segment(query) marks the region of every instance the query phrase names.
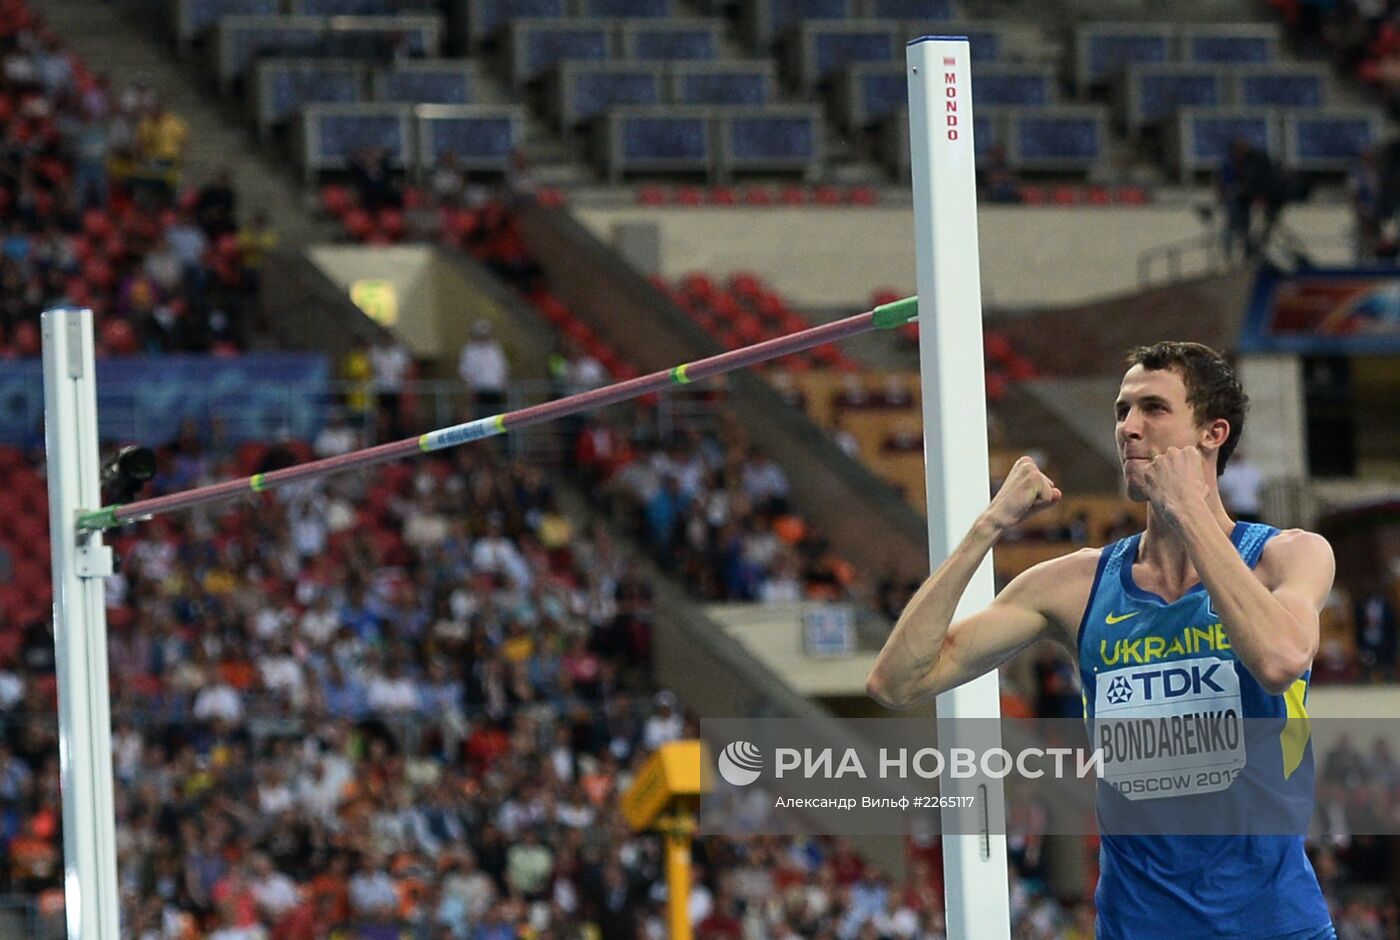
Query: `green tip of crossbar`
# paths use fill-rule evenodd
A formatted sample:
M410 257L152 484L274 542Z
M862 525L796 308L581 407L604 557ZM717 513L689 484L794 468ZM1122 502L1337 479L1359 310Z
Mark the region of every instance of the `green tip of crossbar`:
M892 329L903 325L916 319L918 311L916 295L903 299L875 307L873 311L873 326L878 329Z
M101 530L114 527L118 524L115 514L119 506L115 505L80 515L76 527L81 531Z

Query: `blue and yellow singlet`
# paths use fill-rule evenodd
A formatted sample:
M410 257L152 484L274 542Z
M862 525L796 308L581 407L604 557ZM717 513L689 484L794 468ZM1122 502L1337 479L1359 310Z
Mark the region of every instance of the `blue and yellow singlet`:
M1313 760L1306 720L1307 673L1283 695L1270 695L1237 660L1203 583L1172 603L1134 584L1132 570L1141 534L1103 548L1078 638L1078 655L1090 745L1105 751L1104 772L1097 785L1096 809L1101 835L1097 936L1101 940L1333 937L1327 907L1304 849L1303 835L1313 804ZM1255 568L1265 544L1278 530L1265 525L1237 523L1230 538L1248 567Z

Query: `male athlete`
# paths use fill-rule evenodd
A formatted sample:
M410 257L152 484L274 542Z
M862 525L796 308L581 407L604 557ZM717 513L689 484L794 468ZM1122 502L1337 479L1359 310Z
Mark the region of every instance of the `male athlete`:
M1271 758L1246 761L1239 718L1275 721L1303 717L1307 680L1319 640L1319 612L1335 576L1331 546L1318 534L1231 521L1222 504L1216 482L1240 439L1248 400L1230 366L1208 346L1166 341L1133 350L1114 406L1116 443L1128 499L1146 503L1146 530L1101 549L1085 549L1037 565L1017 576L985 610L951 624L954 611L974 572L1000 536L1036 511L1060 501L1061 489L1024 456L961 543L909 601L866 682L868 694L890 708L906 708L986 673L1039 639L1053 638L1075 653L1091 729L1189 728L1190 773L1161 773L1161 754L1125 737L1114 744L1126 758L1098 786L1098 817L1165 819L1194 799L1245 823L1220 835L1103 834L1097 898L1099 940L1230 938L1308 940L1336 937L1300 835L1249 834L1250 812L1259 805L1302 804L1304 820L1312 801L1312 763L1306 737L1275 736Z

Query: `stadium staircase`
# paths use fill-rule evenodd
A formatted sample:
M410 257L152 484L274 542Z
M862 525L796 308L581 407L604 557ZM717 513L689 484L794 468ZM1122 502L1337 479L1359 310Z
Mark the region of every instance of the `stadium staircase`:
M207 86L208 74L177 62L166 43L156 17L160 5L149 4L126 12L123 4L90 0L37 0L29 5L87 62L99 63L115 94L128 84L144 82L188 125L190 133L181 185L199 185L213 180L222 169L230 170L243 215L264 211L286 245L303 245L316 240L331 240L335 230L309 211L300 182L272 152L261 148L242 122L228 111L238 103L218 103Z

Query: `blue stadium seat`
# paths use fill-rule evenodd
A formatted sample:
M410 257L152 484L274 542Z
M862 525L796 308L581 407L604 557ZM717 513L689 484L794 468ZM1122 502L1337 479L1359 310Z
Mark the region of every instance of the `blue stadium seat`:
M412 121L412 107L400 105L363 103L350 105L308 105L301 110L301 155L305 174L312 180L319 171L345 169L356 152L369 148L386 150L392 167L406 168L412 160L412 142L410 128Z
M437 56L441 48L444 30L443 18L434 14L400 14L391 18L339 16L328 18L325 37L320 52L325 55L388 61L398 56L400 52L419 58Z
M719 59L721 47L721 26L719 21L696 18L676 18L664 22L622 21L619 30L620 53L623 58L638 61L707 61Z
M1381 141L1384 124L1381 113L1368 110L1351 109L1310 113L1297 111L1285 114L1283 120L1284 164L1296 170L1318 172L1346 172L1352 169L1361 153Z
M811 89L845 67L859 63L894 62L902 52L901 31L897 23L878 21L859 21L848 23L802 23L798 31L794 62L797 82L803 89Z
M679 105L766 105L774 99L776 83L773 64L768 61L753 62L691 63L677 63L670 67L670 98Z
M663 103L663 76L661 67L656 65L611 62L603 63L565 63L552 73L548 100L557 124L565 130L588 121L612 107L624 105L658 105Z
M172 6L173 20L171 27L178 45L183 47L217 24L220 19L226 16L275 16L281 13L281 0L178 0Z
M607 112L599 122L600 135L598 151L609 178L616 181L626 172L712 172L714 164L714 121L712 108L674 106L657 108L615 108Z
M1316 108L1328 104L1330 79L1326 65L1237 65L1230 71L1235 85L1234 100L1238 105L1250 107Z
M420 105L413 109L417 144L416 161L421 172L429 172L443 153L452 152L459 169L504 170L510 156L522 140L523 116L519 108L511 106L475 105L466 106Z
M844 71L836 83L835 110L844 127L851 129L861 129L877 123L907 106L908 82L902 62L853 65Z
M909 116L907 107L901 106L879 122L878 146L882 161L897 179L906 182L910 180L910 157ZM975 161L980 167L994 148L1006 149L1006 126L1010 109L987 108L974 115L973 129Z
M221 18L216 25L215 57L218 82L221 90L227 93L249 73L255 61L262 56L312 56L321 54L327 19L317 17L266 16L229 16Z
M745 35L756 50L765 50L772 41L782 36L800 23L811 20L845 20L855 16L855 0L748 0L743 6Z
M452 12L465 19L465 27L457 35L465 35L469 48L476 49L482 41L491 37L513 20L524 19L559 19L569 16L571 12L569 0L453 0Z
M254 112L259 135L264 136L276 125L294 116L301 106L309 104L354 103L363 100L368 66L355 61L320 59L263 59L258 62L253 92Z
M819 107L803 105L787 105L762 108L722 108L716 113L719 130L719 170L725 178L737 171L795 171L810 179L820 172L822 156L822 122Z
M1228 78L1223 70L1207 66L1173 63L1173 64L1132 66L1127 70L1125 103L1126 107L1125 119L1130 130L1136 131L1169 119L1182 107L1217 107L1227 104Z
M977 106L1037 107L1052 104L1057 98L1053 68L1048 66L991 64L973 67L971 84L973 103Z
M1256 64L1274 62L1278 55L1279 29L1271 24L1221 24L1184 27L1181 31L1181 60L1197 64Z
M1116 79L1128 66L1162 64L1172 61L1176 37L1174 27L1158 25L1093 24L1079 27L1076 32L1076 58L1075 67L1076 85L1082 92L1092 86Z
M659 19L675 16L675 0L578 0L578 13L584 16L599 17L638 18Z
M615 28L612 21L592 19L540 20L515 20L510 23L510 72L513 83L521 85L541 76L549 69L564 61L601 61L613 57L615 42Z
M958 18L960 12L952 0L862 0L860 15L867 18L909 20L915 19L932 20L952 20Z
M376 101L415 104L470 104L475 101L478 79L475 61L463 59L429 59L400 63L390 68L377 70L373 77L373 96Z
M963 37L968 40L971 59L974 64L996 63L1002 59L1005 42L1003 31L1000 27L981 21L914 20L901 23L901 36L907 42L926 36L944 36Z
M1276 156L1278 152L1278 124L1272 111L1258 108L1187 108L1177 111L1175 156L1179 173L1183 179L1189 179L1196 173L1217 171L1225 158L1233 141L1239 138L1247 140L1254 146Z
M322 16L380 16L391 15L401 12L391 0L289 0L287 12L294 14Z
M1020 109L1008 115L1006 152L1009 165L1017 169L1047 171L1088 171L1101 160L1108 136L1106 116L1103 109L1093 106L1062 106L1041 109Z

